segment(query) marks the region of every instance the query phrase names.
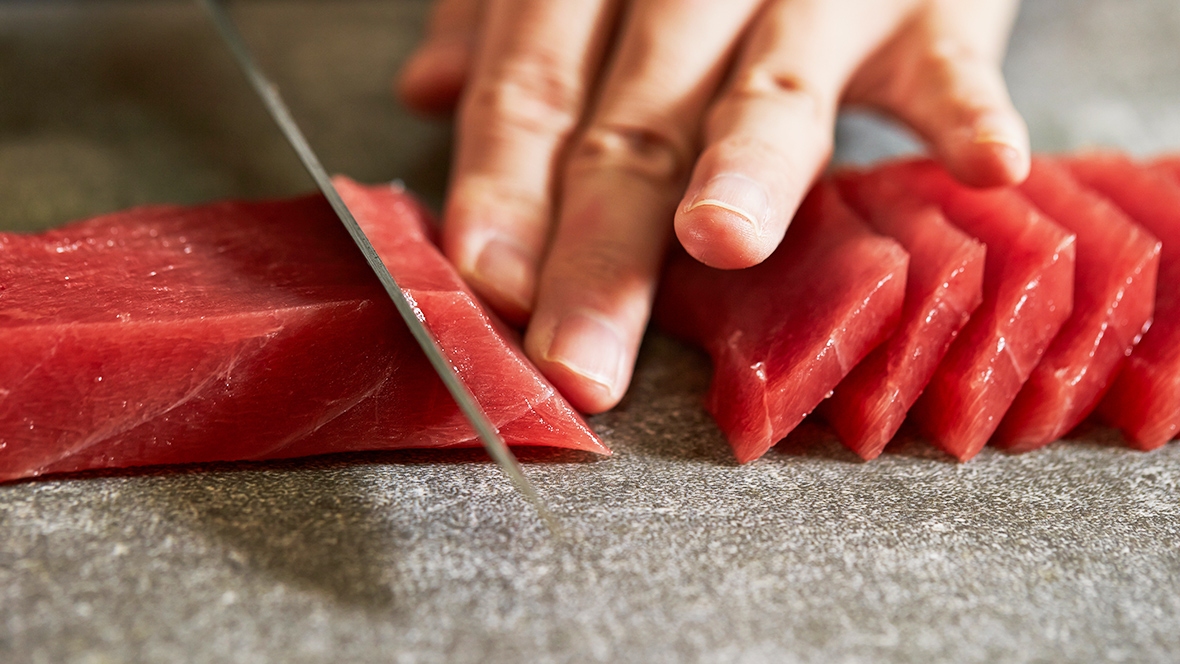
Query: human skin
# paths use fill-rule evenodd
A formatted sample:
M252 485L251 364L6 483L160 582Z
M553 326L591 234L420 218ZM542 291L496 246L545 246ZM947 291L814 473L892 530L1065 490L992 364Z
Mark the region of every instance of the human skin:
M438 0L425 38L402 71L396 88L407 106L430 114L455 111L456 149L443 219L443 250L470 284L507 320L526 326L524 350L579 410L596 413L613 407L625 392L648 318L664 251L673 233L690 255L714 268L737 269L760 263L777 247L805 193L831 157L836 112L843 103L872 107L908 125L957 179L972 186L995 186L1022 182L1029 170L1028 130L1012 106L999 67L1018 0Z

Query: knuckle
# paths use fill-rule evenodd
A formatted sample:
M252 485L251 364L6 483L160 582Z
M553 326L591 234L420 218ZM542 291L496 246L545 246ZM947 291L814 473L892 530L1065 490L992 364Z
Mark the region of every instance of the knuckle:
M735 78L727 92L728 100L739 103L758 102L762 101L797 109L801 112L817 117L824 116L833 112L835 103L835 96L814 81L798 73L779 71L763 68L755 68L741 73Z
M1004 83L998 67L973 50L951 40L933 46L918 59L912 75L903 81L893 98L898 105L926 107L957 123L970 123L991 112L995 100L1004 96Z
M914 88L924 88L946 90L958 87L957 82L981 79L989 79L998 71L998 67L976 50L957 40L944 39L934 43L918 57L911 76Z
M707 161L714 163L747 163L760 164L769 171L786 180L801 177L807 179L800 186L808 185L816 169L826 162L834 148L834 132L829 130L817 131L807 131L794 135L794 139L789 145L770 137L747 133L726 136L711 144L704 155Z
M538 53L533 55L515 57L502 63L497 71L474 82L467 95L464 112L467 119L482 126L507 126L530 133L567 135L577 123L582 99L582 91L575 71L568 71L555 56Z
M926 51L925 58L928 64L936 64L948 69L955 68L966 63L982 63L988 61L983 53L964 40L951 38L934 39Z
M616 123L593 125L581 137L570 156L570 169L611 170L633 174L660 186L674 186L686 177L691 165L691 151L687 142L669 132L647 126Z
M715 155L725 162L741 160L751 161L759 163L770 163L779 168L789 166L783 162L783 151L770 141L762 137L749 135L728 136L709 147L710 157Z

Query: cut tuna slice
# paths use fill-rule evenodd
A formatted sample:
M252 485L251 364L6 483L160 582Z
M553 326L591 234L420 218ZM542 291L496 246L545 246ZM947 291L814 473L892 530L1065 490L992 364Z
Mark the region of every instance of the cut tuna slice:
M953 341L982 299L985 246L949 223L937 207L919 201L911 195L895 188L891 191L877 191L858 186L864 179L856 173L837 178L842 192L875 230L898 241L910 255L905 297L899 328L888 340L869 354L836 388L832 397L821 404L821 412L850 449L866 459L876 458L896 432Z
M267 459L356 450L479 445L469 427L324 200L317 196L283 202L214 204L195 208L153 207L105 216L38 235L0 234L0 446L0 480L85 469L220 460ZM422 210L405 195L389 187L364 188L341 179L337 185L380 254L436 334L451 360L510 444L557 446L608 453L575 411L544 381L488 316L429 241Z
M994 435L992 443L1014 452L1033 450L1061 437L1079 423L1095 408L1125 359L1151 323L1159 261L1160 242L1136 224L1107 199L1087 189L1073 178L1066 167L1046 158L1035 158L1030 176L1020 189L1038 208L1077 236L1074 307L1071 315L1015 399Z
M705 403L727 436L737 459L743 463L759 458L775 443L787 435L871 349L887 337L897 323L904 297L907 254L895 241L875 234L842 202L832 185L822 185L812 191L798 213L779 249L763 264L741 271L723 271L706 267L682 253L670 259L656 307L657 320L667 330L701 344L713 358L714 374Z
M1067 164L1078 179L1109 198L1133 219L1161 240L1162 246L1155 306L1154 322L1130 355L1098 409L1102 418L1122 431L1132 446L1144 450L1157 448L1176 436L1180 426L1180 291L1177 287L1180 282L1180 184L1168 176L1166 165L1150 169L1119 155L1098 154L1067 160Z
M928 201L939 204L950 221L987 245L982 303L952 345L910 414L938 447L961 460L972 458L983 447L1072 309L1075 237L1036 209L1014 189L975 190L956 183L940 166L928 161L913 161L882 167L870 177L894 181Z

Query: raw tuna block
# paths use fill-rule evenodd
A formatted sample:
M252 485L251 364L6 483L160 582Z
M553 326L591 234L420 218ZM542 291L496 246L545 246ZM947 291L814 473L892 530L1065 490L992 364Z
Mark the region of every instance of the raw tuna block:
M1015 399L994 435L992 443L1014 452L1027 451L1057 440L1082 421L1096 406L1125 359L1151 323L1159 261L1160 242L1120 211L1112 202L1079 184L1066 167L1047 158L1035 158L1029 179L1019 188L1039 209L1077 236L1074 307L1071 315Z
M918 202L913 196L894 187L891 192L857 186L867 181L855 173L838 178L842 192L875 230L898 241L910 255L904 305L898 330L864 359L836 388L832 397L821 404L821 411L848 447L867 460L877 457L899 428L952 342L982 299L985 246L951 225L936 206Z
M741 271L723 271L706 267L682 253L670 259L657 305L657 319L665 329L704 346L713 359L714 376L705 402L742 463L757 459L798 424L871 349L886 338L897 323L903 301L908 256L900 244L873 233L840 199L832 185L820 185L804 202L779 249L763 264Z
M1144 450L1157 448L1176 436L1180 426L1180 278L1180 184L1168 175L1166 167L1147 168L1119 155L1098 154L1066 161L1079 180L1106 196L1131 217L1162 241L1158 283L1156 291L1154 322L1130 355L1098 409L1102 418L1122 431L1132 446Z
M105 216L38 235L0 235L0 480L85 469L218 460L266 459L355 450L479 445L470 429L327 204L318 196L282 202L213 204L195 208L151 207ZM388 266L438 336L449 357L511 445L546 445L607 452L575 411L546 383L487 315L430 242L422 210L406 195L388 186L367 188L339 179L340 190Z
M940 363L927 387L910 414L940 448L961 460L971 459L982 448L1072 310L1076 237L1038 211L1014 189L975 190L956 183L942 168L930 161L913 161L882 167L872 177L896 180L927 201L939 204L950 221L987 245L982 302Z

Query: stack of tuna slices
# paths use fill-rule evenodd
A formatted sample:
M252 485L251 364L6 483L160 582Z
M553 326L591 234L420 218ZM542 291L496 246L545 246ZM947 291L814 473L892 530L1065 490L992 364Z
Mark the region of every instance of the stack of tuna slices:
M1030 179L1018 188L975 190L959 185L931 161L900 162L825 178L807 197L780 248L764 264L743 271L713 271L681 253L670 257L655 315L662 328L706 347L716 368L706 403L743 463L760 457L817 408L847 445L867 460L877 456L907 418L936 446L965 461L989 442L1013 452L1035 449L1065 435L1093 412L1123 432L1129 445L1145 451L1165 444L1180 426L1180 158L1141 164L1115 154L1035 159ZM288 201L143 208L84 221L38 235L0 235L0 481L86 469L223 460L269 459L358 450L476 446L477 440L323 199L313 196ZM423 208L396 188L361 186L341 178L337 184L376 249L509 444L561 447L610 454L581 418L524 357L511 334L486 312L434 246Z
M815 186L778 251L765 265L739 272L711 271L683 255L672 258L657 314L666 329L704 346L713 358L715 374L706 402L742 463L759 457L817 407L848 447L866 459L876 458L907 417L934 445L961 460L971 459L987 442L1013 452L1033 450L1062 437L1093 412L1122 431L1130 447L1150 451L1175 437L1180 422L1180 158L1140 164L1114 154L1035 159L1029 180L1017 188L978 190L959 185L931 161L890 163L869 171L838 173Z

